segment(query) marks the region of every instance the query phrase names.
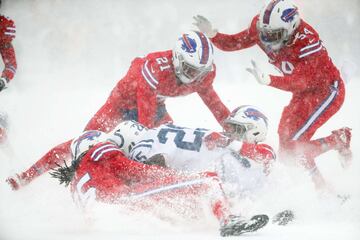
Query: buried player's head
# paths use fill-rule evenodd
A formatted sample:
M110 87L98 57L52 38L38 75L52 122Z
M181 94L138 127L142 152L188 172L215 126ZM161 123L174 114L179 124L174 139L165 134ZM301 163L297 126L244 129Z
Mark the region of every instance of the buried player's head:
M255 143L260 142L265 140L267 133L268 127L267 118L257 107L248 105L238 107L232 111L228 118L225 119L224 124L224 130L226 135L232 139L246 142L251 143Z

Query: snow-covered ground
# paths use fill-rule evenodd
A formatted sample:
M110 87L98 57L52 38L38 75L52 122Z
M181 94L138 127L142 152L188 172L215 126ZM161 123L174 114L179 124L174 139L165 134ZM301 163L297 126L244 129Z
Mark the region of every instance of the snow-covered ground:
M154 51L171 49L179 33L192 27L192 15L199 14L206 15L221 32L234 33L247 27L262 5L264 1L238 0L217 1L213 0L184 1L162 0L117 1L83 0L4 0L1 12L15 20L17 28L17 37L14 41L18 63L18 73L8 89L0 94L1 110L8 114L10 125L8 145L0 147L0 240L83 239L219 239L217 222L210 218L202 222L172 224L147 215L121 214L113 209L101 209L101 217L95 222L87 223L72 201L69 192L46 174L18 192L12 192L5 182L6 177L28 167L53 146L80 133L87 122L104 102L114 85L126 72L133 58ZM359 71L352 74L347 86L347 96L342 109L316 133L315 137L327 136L331 130L346 126L353 128L354 164L346 171L340 168L336 153L330 152L317 159L320 169L339 194L350 194L351 198L342 206L330 196L319 198L306 177L298 173L293 173L291 178L286 174L287 170L280 166L275 177L279 184L270 189L271 195L260 197L257 203L244 202L242 207L272 213L277 209L293 208L298 214L297 222L285 227L269 225L255 234L246 234L241 238L263 239L360 239L360 165L358 158L360 151L360 113L356 105L359 100L360 76ZM290 94L268 87L259 86L245 70L252 58L267 66L265 55L256 47L245 51L229 53L216 50L217 77L214 85L225 104L231 109L242 104L258 105L271 118L268 143L277 148L277 126L282 109L290 99ZM360 66L360 30L360 0L329 1L325 0L297 0L302 16L318 30L329 52L337 66L353 69ZM192 127L220 128L211 114L196 95L167 100L168 109L177 124Z

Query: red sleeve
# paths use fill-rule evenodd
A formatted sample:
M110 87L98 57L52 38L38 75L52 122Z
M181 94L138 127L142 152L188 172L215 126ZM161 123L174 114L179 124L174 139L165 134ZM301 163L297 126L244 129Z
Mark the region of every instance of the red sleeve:
M2 72L1 77L5 78L9 81L12 80L16 72L17 66L14 48L11 42L15 37L15 26L13 21L3 16L0 16L0 53L4 63L4 69Z
M19 176L22 181L26 184L30 183L33 180L44 173L57 166L57 164L59 165L63 165L65 161L69 159L71 155L70 151L70 147L72 140L63 143L53 148L49 151L35 163L28 169L24 172L22 172Z
M217 94L212 85L212 81L211 79L210 84L205 84L198 92L199 95L203 101L207 106L210 110L220 125L222 125L225 118L229 116L230 112L226 106L223 103ZM214 79L215 75L215 70L208 78Z
M306 61L300 61L296 64L294 64L294 68L293 72L289 75L280 76L276 76L270 75L271 81L270 86L286 91L294 92L299 91L311 90L317 88L320 83L322 79L321 78L317 80L314 79L317 72L316 69L322 69L317 65L320 63L318 58L315 56L306 59ZM322 80L325 81L327 79L325 78Z
M248 48L256 44L257 40L257 33L256 24L258 20L258 16L256 16L252 21L252 22L249 28L243 31L236 34L230 35L226 34L218 33L215 37L211 38L212 43L218 48L224 51L234 51L243 49Z
M145 80L142 79L141 75L138 81L137 92L137 101L138 117L138 121L142 124L149 128L155 127L154 126L154 121L157 109L157 101L156 94L155 90L151 89L150 87Z

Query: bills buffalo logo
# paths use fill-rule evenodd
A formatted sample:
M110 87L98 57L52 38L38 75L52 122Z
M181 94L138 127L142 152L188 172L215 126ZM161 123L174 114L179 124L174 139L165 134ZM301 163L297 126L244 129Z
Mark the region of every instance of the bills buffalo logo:
M284 22L289 22L293 21L294 18L296 14L298 14L297 8L296 7L294 8L290 8L283 11L281 18Z
M258 119L263 119L265 121L266 125L268 124L268 120L266 116L257 110L252 108L247 108L245 112L244 112L246 116L247 117L252 119L256 121L260 120Z
M183 34L183 36L179 39L182 40L182 44L181 48L185 51L189 53L194 53L196 51L197 45L195 39L190 38L188 35L189 34Z

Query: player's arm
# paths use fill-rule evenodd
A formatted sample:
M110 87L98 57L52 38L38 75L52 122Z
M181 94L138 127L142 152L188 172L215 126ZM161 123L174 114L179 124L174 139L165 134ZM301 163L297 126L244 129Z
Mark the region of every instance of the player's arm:
M149 128L155 127L154 126L154 122L156 114L157 108L157 101L155 89L153 89L144 81L138 81L137 94L137 99L138 119L139 123L140 123Z
M11 42L5 44L0 47L0 51L4 64L4 68L1 75L1 78L5 78L9 81L11 81L16 73L17 65L14 47L13 46Z
M66 142L59 145L55 147L49 151L41 158L29 168L25 171L21 173L14 176L10 177L6 180L13 190L17 190L21 187L27 185L39 176L48 171L52 168L56 167L58 165L62 165L66 160L70 159L71 154L70 153L70 146L72 139Z
M1 21L3 25L1 29L1 37L0 52L2 59L4 63L4 68L1 74L0 83L0 91L5 88L6 88L7 83L12 80L16 72L17 66L15 51L13 46L12 41L15 37L15 26L13 21L2 16L1 17Z
M256 44L257 33L256 28L256 23L258 19L258 15L254 18L249 28L245 29L245 30L235 34L226 34L220 33L215 29L213 29L211 24L209 20L202 16L199 15L194 17L195 22L194 25L195 25L211 39L212 43L218 48L224 51L234 51L243 49L248 48Z
M291 91L289 92L298 91L312 90L317 87L318 81L314 81L315 76L313 75L322 68L318 64L318 60L315 55L314 57L309 58L305 61L301 61L296 64L294 64L293 68L293 72L289 74L284 74L283 76L279 76L269 75L270 79L270 83L269 86L286 91Z
M198 92L198 94L203 101L212 113L221 126L222 125L225 118L229 116L230 112L226 106L223 103L211 84L207 85L205 84ZM210 76L207 77L214 78L215 76L215 72L212 72Z
M249 159L253 160L257 162L261 162L264 166L264 173L268 175L270 173L271 167L271 166L276 159L276 155L275 152L272 147L266 144L261 143L257 144L247 143L243 143L240 150L240 155Z
M252 60L252 67L245 69L251 73L260 84L264 85L268 85L281 90L293 92L296 91L313 90L318 87L319 81L314 81L314 78L316 78L316 74L321 74L317 72L321 69L321 61L315 55L306 59L293 64L288 62L290 70L287 73L283 71L283 76L278 76L270 75L262 71L258 66L256 62ZM324 77L324 81L326 80Z

